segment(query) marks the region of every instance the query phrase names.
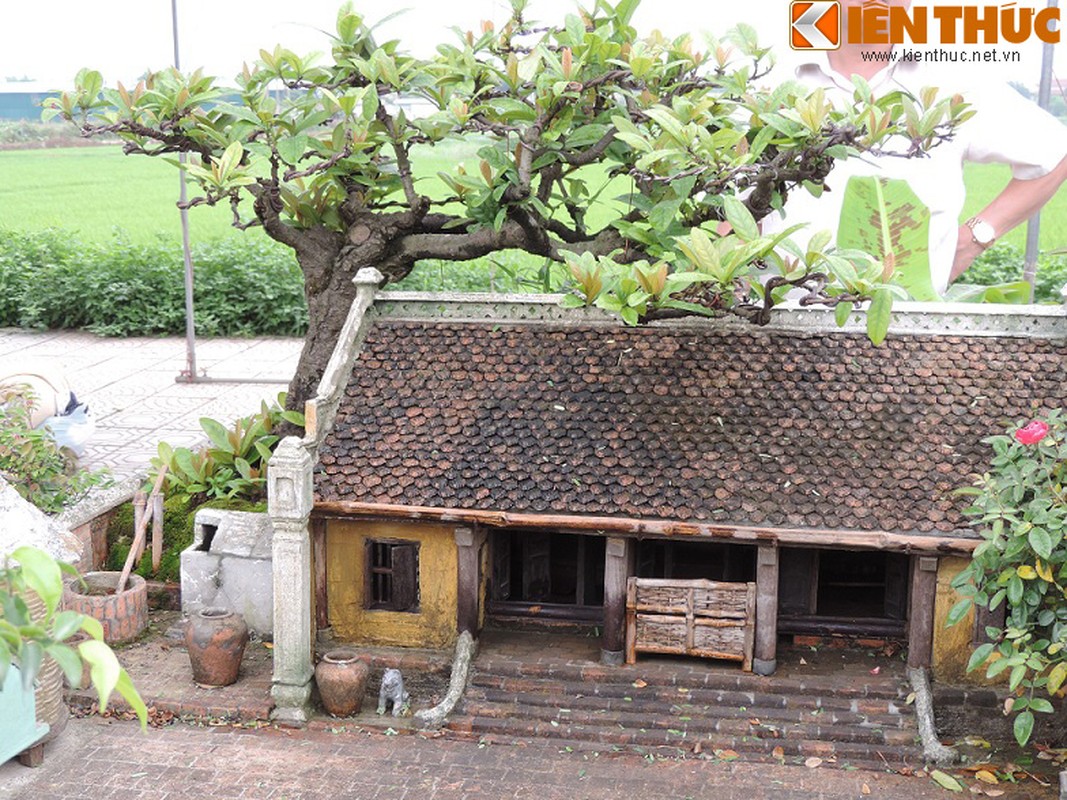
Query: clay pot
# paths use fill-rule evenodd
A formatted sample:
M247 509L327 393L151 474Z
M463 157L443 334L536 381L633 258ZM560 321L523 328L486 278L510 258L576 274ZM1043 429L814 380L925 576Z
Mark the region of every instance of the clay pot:
M114 592L122 573L113 571L87 572L81 581L75 578L65 581L63 600L64 608L82 613L98 620L103 628L104 641L110 644L117 644L131 641L139 637L148 624L147 584L142 576L130 575L124 591L120 593Z
M230 685L236 682L245 647L248 640L248 629L242 615L223 608L207 607L190 617L185 633L185 642L191 662L194 682L203 687L218 687Z
M368 665L353 649L338 649L327 652L315 668L315 678L324 710L331 715L342 717L354 715L360 711L369 678L370 669Z

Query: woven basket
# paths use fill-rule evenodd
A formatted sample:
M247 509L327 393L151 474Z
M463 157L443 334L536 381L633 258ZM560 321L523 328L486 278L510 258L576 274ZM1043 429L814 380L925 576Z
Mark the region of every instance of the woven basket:
M66 726L69 715L69 710L65 702L63 692L63 673L58 663L49 656L45 655L35 682L36 720L50 725L50 731L42 741L46 743L51 741L59 735ZM46 617L46 606L37 594L30 589L23 597L26 602L33 620L40 621Z

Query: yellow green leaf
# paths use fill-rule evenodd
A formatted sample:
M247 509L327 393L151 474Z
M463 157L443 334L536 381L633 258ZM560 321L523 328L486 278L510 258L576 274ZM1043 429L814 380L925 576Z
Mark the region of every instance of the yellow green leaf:
M959 792L963 792L963 786L957 779L946 773L939 770L933 770L930 774L931 779L935 781L940 786L950 791Z

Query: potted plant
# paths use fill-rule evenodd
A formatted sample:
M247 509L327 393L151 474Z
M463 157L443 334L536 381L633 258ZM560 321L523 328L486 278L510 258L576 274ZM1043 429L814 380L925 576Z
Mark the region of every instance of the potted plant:
M128 674L120 665L113 651L104 641L101 623L83 614L59 608L63 592L63 572L78 575L73 567L57 561L38 548L20 547L0 564L0 686L24 693L33 693L35 680L46 658L50 657L57 663L72 686L80 686L84 664L89 667L90 679L98 695L101 710L105 709L112 692L118 692L135 712L144 729L147 724L147 710ZM27 599L35 596L43 606L43 612L33 613ZM20 680L16 683L6 682L13 663L19 669ZM89 637L73 646L67 642L79 632Z

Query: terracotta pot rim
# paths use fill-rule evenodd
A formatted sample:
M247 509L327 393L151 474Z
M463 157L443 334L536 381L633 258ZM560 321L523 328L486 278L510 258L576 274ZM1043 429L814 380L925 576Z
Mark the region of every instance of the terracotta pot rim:
M197 616L207 619L224 619L235 615L235 611L222 607L213 606L200 609L197 613Z
M69 577L64 580L64 588L72 594L78 596L91 597L96 596L83 591L81 587L82 581L91 585L94 579L105 588L114 589L121 575L119 571L98 570L87 572L79 577ZM121 594L147 590L147 582L142 576L131 573L128 577L125 589Z
M360 655L355 649L349 648L336 648L327 652L323 655L321 660L328 663L345 664L355 662L360 660Z

